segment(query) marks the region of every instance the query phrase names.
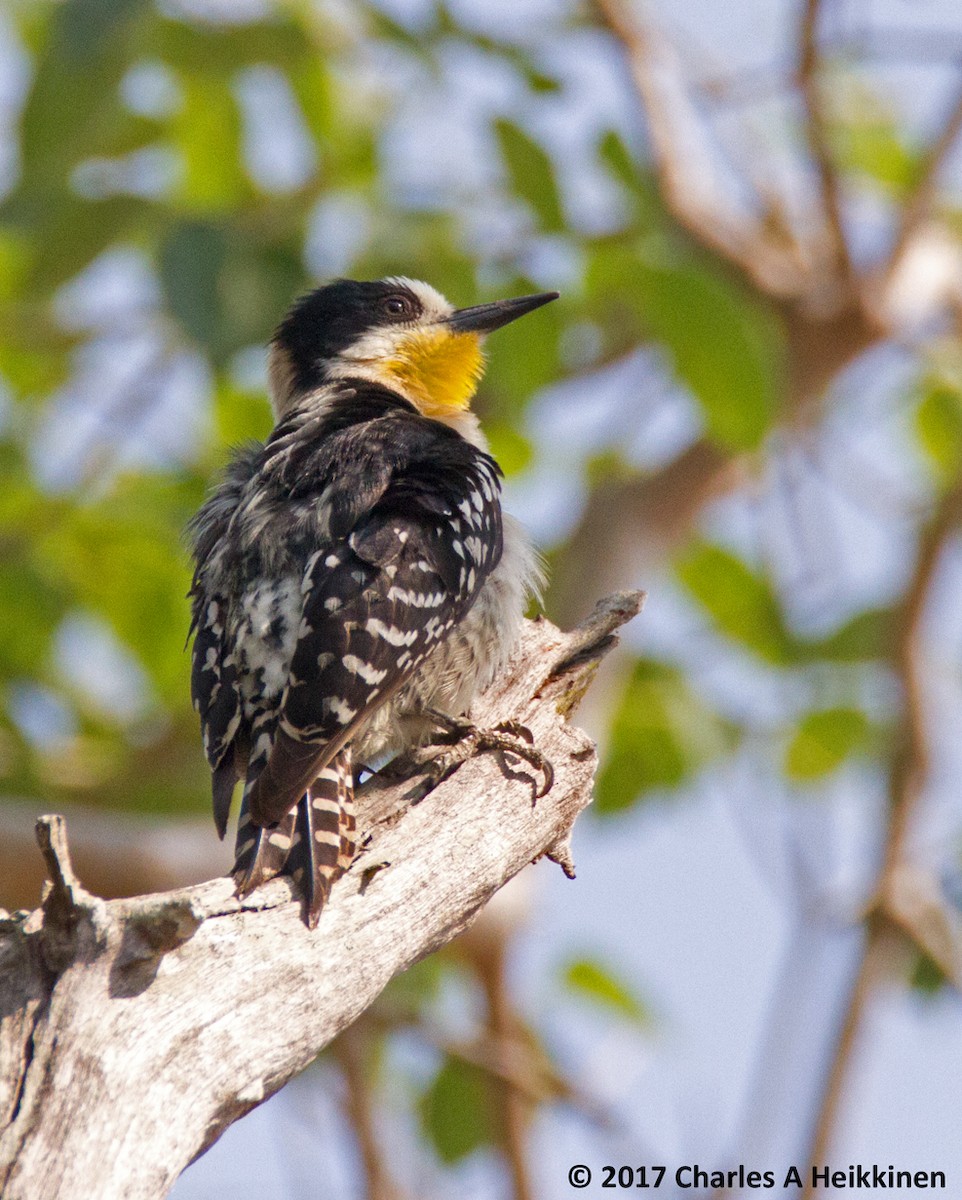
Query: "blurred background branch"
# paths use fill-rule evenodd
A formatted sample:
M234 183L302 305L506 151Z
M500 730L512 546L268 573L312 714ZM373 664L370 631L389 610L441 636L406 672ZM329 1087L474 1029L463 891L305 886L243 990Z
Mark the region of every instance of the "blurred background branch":
M933 941L895 917L895 887L910 860L910 839L929 777L931 766L926 688L928 653L924 623L930 607L933 587L948 542L955 533L962 518L962 484L956 482L941 498L921 535L914 572L894 621L892 668L902 687L902 715L893 731L887 820L883 850L872 902L865 919L865 935L860 958L847 1000L836 1046L820 1102L807 1161L817 1163L831 1161L846 1086L873 993L898 962L901 934L911 938L914 952L932 956ZM958 949L950 956L943 956L941 946L933 958L939 969L958 987ZM803 1193L807 1200L815 1193L811 1177Z
M264 342L292 295L325 276L423 276L462 304L528 290L560 289L535 342L521 326L500 333L478 401L516 511L550 559L547 613L567 625L609 589L643 584L653 596L647 627L610 661L588 701L605 752L593 820L580 835L578 895L530 883L490 919L490 941L422 964L394 985L355 1042L325 1057L302 1085L248 1117L242 1140L197 1162L174 1191L183 1200L234 1180L233 1194L315 1194L320 1164L335 1196L556 1195L569 1160L798 1161L834 1151L846 1159L944 1158L959 1087L941 1068L962 1041L959 1003L962 722L958 482L962 461L962 93L962 21L952 2L851 4L833 0L524 5L385 0L354 4L24 0L0 17L0 622L0 773L0 904L35 903L34 814L68 807L80 878L106 896L164 887L221 872L226 852L208 832L202 754L187 697L187 569L179 534L233 443L266 435ZM276 1162L277 1131L299 1130L296 1151Z

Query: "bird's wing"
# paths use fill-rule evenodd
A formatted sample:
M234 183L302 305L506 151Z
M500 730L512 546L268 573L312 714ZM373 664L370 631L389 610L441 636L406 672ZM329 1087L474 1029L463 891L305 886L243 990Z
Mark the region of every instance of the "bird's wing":
M236 673L232 656L225 652L224 626L227 605L218 597L205 598L197 605L196 629L192 653L191 696L194 707L201 719L205 752L212 770L220 765L236 733L240 718L240 710Z
M395 693L470 609L485 580L500 560L502 535L497 468L490 458L474 450L451 471L434 462L427 473L412 471L397 473L375 506L358 520L348 535L310 556L303 578L303 617L274 736L253 747L245 796L253 821L264 826L281 819L299 799L317 774L353 736L366 719Z
M234 659L225 648L224 625L227 604L219 598L211 598L198 605L197 622L192 654L191 693L193 705L200 718L205 752L212 772L213 802L215 824L220 838L225 836L233 789L238 777L233 749L233 743L241 722L241 708Z
M242 714L235 661L225 632L229 601L211 586L205 570L216 546L223 540L246 483L253 477L260 459L261 448L251 444L237 452L222 483L204 504L189 526L196 566L191 588L193 645L192 650L191 695L193 705L200 718L205 750L212 772L215 822L221 839L225 835L232 791L237 778L233 743L240 727Z

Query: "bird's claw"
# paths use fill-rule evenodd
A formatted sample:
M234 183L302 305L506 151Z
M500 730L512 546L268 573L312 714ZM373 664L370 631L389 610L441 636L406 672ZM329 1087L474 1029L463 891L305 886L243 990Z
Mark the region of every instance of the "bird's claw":
M530 729L515 720L507 720L490 729L482 729L462 718L454 718L434 710L428 710L425 714L448 734L458 738L451 749L439 755L426 765L424 776L411 794L420 800L464 762L480 753L491 751L502 754L514 755L542 774L544 780L540 786L532 780L534 802L549 793L554 781L554 769L549 759L534 746L534 737Z
M534 745L534 736L531 730L526 726L520 722L513 720L507 720L497 724L494 728L495 731L511 735L526 742L530 745Z

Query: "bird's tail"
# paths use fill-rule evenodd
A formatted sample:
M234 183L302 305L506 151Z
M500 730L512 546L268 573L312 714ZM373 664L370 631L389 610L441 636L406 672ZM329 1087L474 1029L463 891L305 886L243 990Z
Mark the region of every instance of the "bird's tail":
M353 773L350 746L339 752L327 767L323 769L302 798L277 825L269 829L256 827L251 820L245 800L242 804L238 828L237 859L233 871L240 895L244 896L282 871L292 875L302 888L307 906L307 924L315 929L334 882L347 870L353 860L356 849Z
M354 781L351 748L349 746L340 752L337 760L340 765L339 776L340 844L338 864L338 876L349 870L356 853L356 820L354 794Z
M288 862L299 835L296 825L298 809L296 805L275 827L268 829L254 825L250 817L245 798L242 802L238 828L233 873L237 886L238 894L243 897L283 871Z
M326 768L320 772L299 805L298 829L303 837L298 846L297 862L292 873L302 886L307 904L307 922L310 928L315 928L334 882L341 876L351 863L345 854L345 828L349 813L353 831L353 778L350 747L340 751ZM351 858L353 858L353 833L351 839Z

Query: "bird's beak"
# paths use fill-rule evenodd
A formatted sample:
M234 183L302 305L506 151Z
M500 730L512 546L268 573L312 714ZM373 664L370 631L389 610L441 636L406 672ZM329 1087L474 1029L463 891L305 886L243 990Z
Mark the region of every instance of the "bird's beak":
M488 334L524 315L558 298L559 292L548 292L489 303L457 310L446 320L451 329L458 333L471 333Z

